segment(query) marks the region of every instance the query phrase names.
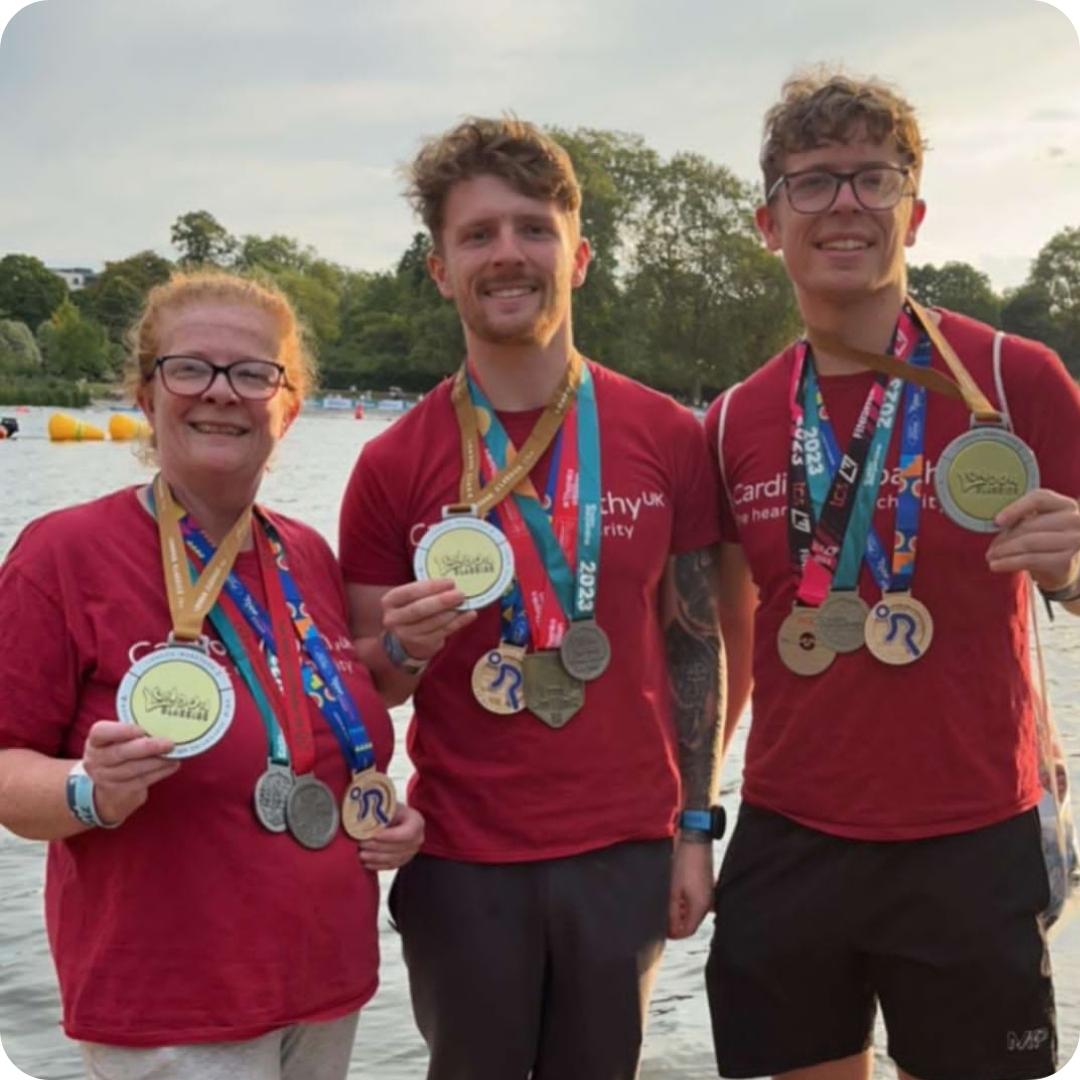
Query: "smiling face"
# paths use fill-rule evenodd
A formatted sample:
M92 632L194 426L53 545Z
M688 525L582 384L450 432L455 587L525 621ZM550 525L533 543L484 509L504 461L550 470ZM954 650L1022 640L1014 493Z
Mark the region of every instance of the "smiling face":
M160 466L167 481L187 490L203 491L226 482L256 488L271 452L292 418L284 391L265 401L240 399L220 372L207 390L197 397L181 397L167 390L158 371L139 393L139 402L153 427ZM162 313L157 345L158 356L176 355L198 357L222 366L244 359L278 361L280 330L272 313L250 304L202 299Z
M888 290L903 292L906 278L904 248L913 244L926 211L924 202L906 193L892 210L867 211L857 201L849 183L843 183L830 210L806 215L792 209L782 185L768 204L757 209L756 222L769 250L782 253L788 274L801 300L853 301ZM901 166L905 164L892 140L881 143L858 137L843 143L832 142L809 150L788 153L782 165L785 175L817 167L847 174L865 166L884 165ZM911 179L909 185L913 193L915 181Z
M442 296L455 302L468 338L498 345L547 345L558 330L569 322L572 290L583 284L590 256L589 243L579 237L574 219L554 202L523 195L500 177L481 175L455 184L445 202L440 242L429 258L429 268Z

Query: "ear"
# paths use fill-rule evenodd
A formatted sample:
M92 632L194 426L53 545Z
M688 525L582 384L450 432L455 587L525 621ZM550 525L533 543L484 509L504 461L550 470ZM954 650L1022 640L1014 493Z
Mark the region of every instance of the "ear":
M154 407L152 389L152 384L144 381L137 392L135 398L136 405L140 408L148 422L153 426L154 414Z
M776 252L780 251L782 247L781 238L775 214L769 204L764 204L755 209L755 223L761 237L769 251Z
M281 429L279 437L283 437L292 425L299 413L301 407L299 402L293 400L287 408L283 415Z
M445 299L452 300L454 296L452 287L450 283L445 260L438 250L433 248L426 257L427 268L439 292Z
M924 200L917 198L913 201L911 216L905 236L905 246L913 246L916 240L918 231L926 215L926 205Z
M582 286L586 280L587 272L592 256L591 246L586 238L581 238L574 253L573 260L573 268L571 278L571 286L576 289Z

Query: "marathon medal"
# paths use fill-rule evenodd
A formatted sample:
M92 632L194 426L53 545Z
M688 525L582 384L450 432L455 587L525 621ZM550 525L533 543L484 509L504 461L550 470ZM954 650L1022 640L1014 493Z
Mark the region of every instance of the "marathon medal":
M607 635L593 618L571 621L559 648L559 653L563 666L572 677L584 682L592 681L600 677L607 669L611 660L611 647Z
M777 646L780 657L785 666L797 675L808 677L817 675L828 669L837 654L821 642L816 624L817 609L797 605L781 624L777 637Z
M294 782L292 770L286 765L268 762L267 768L260 776L254 788L253 797L255 815L260 824L270 832L281 833L287 829L286 807Z
M885 593L868 615L865 627L866 648L880 661L891 666L903 666L914 662L922 657L930 646L933 636L933 620L928 609L908 592Z
M956 524L975 532L995 532L1000 529L993 520L999 511L1039 485L1039 468L1034 454L1024 441L1004 427L988 424L975 424L972 428L951 441L942 452L935 475L935 490L944 512Z
M495 648L487 651L474 665L471 682L474 697L486 710L499 715L512 715L526 708L523 663L527 651L522 647L503 641Z
M460 608L466 610L480 609L497 600L504 593L514 574L514 561L512 549L505 535L496 527L480 517L465 513L454 513L429 528L421 539L414 554L414 572L417 580L450 578L466 597Z
M865 628L869 607L861 598L856 590L837 590L833 589L817 611L815 629L818 642L835 653L850 653L856 651L865 644Z
M370 768L359 772L354 772L349 786L342 801L341 814L342 827L349 836L358 841L369 839L390 824L396 811L397 803L395 788L389 777L374 768Z
M315 850L326 847L336 835L339 824L339 813L335 798L329 787L312 774L297 776L288 796L285 809L286 822L289 833L304 847Z
M567 672L556 649L526 654L523 661L525 701L526 707L543 722L554 729L562 728L583 705L585 694L584 683L576 679Z

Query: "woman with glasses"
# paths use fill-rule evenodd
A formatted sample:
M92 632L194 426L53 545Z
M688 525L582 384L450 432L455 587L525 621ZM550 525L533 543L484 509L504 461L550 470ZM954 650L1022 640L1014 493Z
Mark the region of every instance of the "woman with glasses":
M175 276L151 292L134 334L127 382L151 424L159 473L151 483L47 515L26 527L0 571L0 823L23 837L47 841L46 918L69 1037L79 1040L89 1076L325 1080L345 1077L358 1015L377 984L377 871L402 865L419 847L424 826L418 813L396 803L384 771L393 746L390 719L366 671L352 652L342 582L330 548L314 531L255 502L272 450L295 418L312 378L312 365L287 299L271 287L220 272Z

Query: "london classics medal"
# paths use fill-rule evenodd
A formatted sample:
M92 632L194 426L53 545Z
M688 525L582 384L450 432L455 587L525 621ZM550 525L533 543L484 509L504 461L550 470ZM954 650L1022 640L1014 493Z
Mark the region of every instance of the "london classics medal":
M545 650L527 654L523 660L525 700L526 707L544 723L555 729L563 727L584 704L585 693L584 684L570 675L563 666L558 650Z
M171 643L150 651L132 665L121 680L116 696L117 717L123 722L137 725L150 735L169 739L175 743L174 749L164 756L178 759L190 757L206 751L222 738L232 722L235 710L235 691L228 672L197 645L176 645Z
M471 683L474 697L486 710L499 715L512 715L526 708L523 665L526 649L506 642L501 642L496 648L489 650L478 659L473 669Z
M587 682L597 679L605 672L611 661L611 646L607 635L594 619L581 619L570 623L559 648L560 658L567 672L576 679Z
M816 629L816 608L796 606L781 624L777 637L778 652L782 661L789 670L801 676L815 676L828 668L837 654L821 642Z
M417 580L450 579L466 595L461 610L480 609L497 600L505 591L514 575L514 557L509 541L501 531L484 519L467 514L454 514L433 525L424 533L414 553L414 572Z
M259 777L253 790L253 802L255 815L260 824L270 832L281 833L287 829L286 808L288 798L294 783L294 777L291 769L286 765L268 762L266 770Z
M303 846L310 849L320 849L327 846L336 835L339 824L338 804L328 786L309 773L297 777L287 799L285 812L288 831Z
M880 662L895 666L910 664L921 658L930 646L933 636L933 620L928 608L908 592L885 593L871 610L866 620L865 635L867 648Z
M861 598L856 590L837 590L833 589L817 610L815 628L818 641L827 648L837 653L848 653L856 651L865 644L865 628L869 607Z
M1036 458L1025 442L1006 428L989 424L977 424L953 440L945 447L938 462L935 477L935 491L946 515L958 525L975 532L996 532L999 528L992 520L1000 510L1039 485L1039 470Z
M344 831L355 840L360 841L368 839L390 824L396 811L397 803L395 788L389 777L373 768L354 773L343 799L341 809L341 821Z

